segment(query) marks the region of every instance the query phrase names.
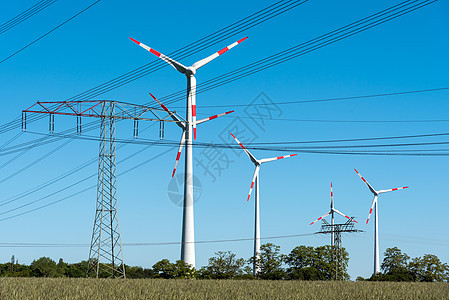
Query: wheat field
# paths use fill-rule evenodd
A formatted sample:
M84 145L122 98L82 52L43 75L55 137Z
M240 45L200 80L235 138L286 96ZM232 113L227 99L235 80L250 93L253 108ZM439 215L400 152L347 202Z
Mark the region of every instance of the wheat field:
M127 279L123 280L105 279L49 278L14 278L2 277L0 281L0 299L234 299L373 299L449 299L449 283L410 283L388 282L325 282L291 281L234 280L175 280L153 279Z

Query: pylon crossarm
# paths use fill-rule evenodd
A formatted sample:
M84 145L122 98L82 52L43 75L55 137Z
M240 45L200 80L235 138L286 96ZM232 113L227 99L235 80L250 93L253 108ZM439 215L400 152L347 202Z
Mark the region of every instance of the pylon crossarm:
M97 100L95 101L55 101L51 102L47 101L39 101L28 108L22 111L23 114L32 113L42 114L61 115L84 117L106 118L123 119L128 119L148 121L179 122L165 117L160 117L158 113L161 112L165 112L161 109L142 105L132 104L124 102L108 100ZM103 103L114 103L115 109L114 113L110 115L103 114L99 109ZM176 111L171 113L176 116L178 120L184 120L180 115L176 114Z

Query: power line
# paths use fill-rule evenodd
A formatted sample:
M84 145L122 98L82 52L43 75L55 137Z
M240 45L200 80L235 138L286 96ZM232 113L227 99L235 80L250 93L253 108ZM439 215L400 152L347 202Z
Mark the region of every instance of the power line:
M449 136L449 132L445 132L441 133L436 133L412 135L377 137L362 138L342 139L322 140L300 141L287 141L265 142L249 142L244 146L253 147L267 145L303 144L320 143L358 142L365 141L383 140L402 139L418 138L439 137ZM171 140L160 140L140 138L136 139L117 139L117 143L140 144L159 144L157 145L179 146L179 141ZM71 135L52 133L51 136L57 136L63 138L73 138L97 141L100 139L96 136L78 135ZM192 145L197 146L215 146L219 147L226 146L230 146L239 150L239 146L234 144L222 143L193 142ZM50 134L30 131L29 133L39 135L50 136ZM423 145L427 143L415 143L413 145ZM448 143L445 141L443 142L436 142L439 143ZM403 145L410 145L412 144L400 144Z
M96 156L82 164L70 170L65 173L54 178L40 185L34 187L13 197L10 197L0 202L0 207L16 201L21 199L47 187L55 183L60 181L65 178L78 172L85 168L91 164L98 161L98 156ZM148 146L130 155L125 158L120 160L118 164L120 164L129 159L137 155L151 147L152 146ZM144 132L156 124L157 123L153 123L140 131ZM121 149L123 147L127 144L122 144L117 147L117 149ZM93 176L97 174L91 175Z
M424 156L448 156L448 153L438 153L434 154L430 153L405 153L412 151L419 151L423 152L434 151L448 151L448 149L444 149L402 150L402 153L395 153L395 150L389 150L388 153L384 151L355 152L328 150L318 150L315 148L339 148L343 147L347 148L354 147L392 147L416 145L428 145L429 143L388 144L380 145L366 145L323 147L307 147L310 149L302 149L266 147L260 147L266 145L277 145L289 143L291 144L306 143L324 143L347 142L358 142L362 141L394 139L434 137L447 136L449 133L435 133L431 134L411 135L401 136L379 137L356 139L323 140L319 141L292 141L261 143L248 143L248 149L275 151L293 151L305 153L326 154L337 154L376 155L387 155ZM117 142L144 144L150 146L155 145L177 147L178 145L177 141L173 141L163 142L159 140L150 140L138 141L129 139L124 141L118 140ZM8 213L46 199L50 196L54 195L78 184L96 175L94 174L78 182L40 199L3 213L2 214ZM195 146L202 147L213 147L232 148L232 146L225 144L195 143ZM0 206L2 206L18 200L30 194L31 190L24 194L0 202ZM79 138L91 140L98 140L98 138L93 136L84 136L62 135L62 137ZM434 145L439 144L448 144L449 142L436 142L430 144ZM120 163L124 161L144 150L135 153L121 161ZM55 204L68 198L64 198L51 203ZM65 177L73 173L69 172L62 176ZM49 134L33 133L41 135L47 135ZM45 205L37 209L49 206ZM45 185L38 189L46 187ZM96 187L93 186L88 189ZM60 136L60 134L55 134ZM167 152L171 150L170 148Z
M265 22L294 8L308 1L309 0L281 0L256 12L213 33L206 36L175 51L168 54L175 59L183 59L212 46L224 40ZM108 81L95 87L67 99L68 100L87 100L102 94L154 72L166 66L167 65L158 60L151 62ZM0 126L0 134L20 127L20 116L15 120ZM29 119L28 123L40 119L44 116L33 116L33 119ZM127 82L131 78L133 79Z
M290 1L279 1L242 19L188 45L167 54L173 59L180 60L206 49L236 35L265 22L298 6L307 2L309 0L301 1L296 0ZM167 66L165 63L157 59L152 62L135 69L95 87L84 92L67 99L68 100L84 100L92 98L105 93L143 77L148 75L158 70Z
M5 200L0 202L0 206L3 206L21 199L24 197L34 193L38 190L42 189L74 173L75 172L67 172L67 173L44 184L38 187ZM35 203L39 202L64 191L70 188L82 183L91 178L98 175L95 173L57 191L40 198L27 203L20 206L1 213L0 214L1 215L23 208ZM34 209L9 217L0 220L1 221L32 212L63 201L77 195L77 192L71 195L50 203ZM163 155L172 149L170 149L149 159L133 167L118 174L118 176L123 175L144 165ZM118 164L120 164L137 155L149 149L154 145L150 145L134 153L119 161ZM78 168L75 170L78 171L94 160L90 160ZM81 193L96 187L96 185L93 185L85 189L78 193ZM143 131L153 126L155 123L152 124L143 130ZM122 145L117 148L119 148L124 145Z
M353 100L371 98L383 97L405 95L419 93L433 92L440 91L445 91L449 90L449 87L441 87L435 88L416 90L404 91L384 93L365 95L351 96L330 98L318 99L304 100L292 101L276 102L272 102L260 104L255 103L249 104L240 104L218 105L201 105L202 108L218 108L222 107L226 108L231 107L236 107L259 106L284 105L299 104L310 103L329 102L334 101ZM172 107L175 108L185 108L183 107Z
M449 87L442 87L438 88L434 88L418 90L405 91L377 94L353 96L307 100L280 102L273 102L259 105L270 105L291 104L295 104L315 102L332 101L351 100L356 99L389 96L393 96L420 93L449 90ZM422 120L338 120L316 119L297 119L275 118L264 119L266 121L281 121L304 122L340 123L424 123L449 122L449 120L444 119ZM18 133L17 135L0 147L0 156L7 155L22 151L28 151L35 147L34 143L40 143L36 146L44 145L58 140L47 141L47 140L43 141L39 139L31 141L12 147L7 148L5 147L24 133ZM260 119L264 118L240 116L225 116L228 117L239 118ZM212 105L210 106L203 106L206 107L229 107L226 105ZM98 123L95 127L88 129L84 128L85 132L98 128ZM250 104L240 104L239 106L249 106ZM24 154L19 154L17 158L23 155ZM415 136L405 136L406 138ZM33 146L28 147L31 143ZM0 168L4 167L3 164ZM256 106L256 104L250 106ZM201 113L205 115L207 113Z
M428 4L430 4L429 2ZM433 0L433 2L434 2L434 1ZM426 3L426 5L427 5L427 4Z
M75 193L52 202L30 210L11 216L0 219L0 221L4 221L10 219L27 214L31 213L33 212L64 201L87 191L95 188L97 184L95 184ZM170 149L156 155L137 165L122 172L117 175L118 177L128 173L135 170L144 165L168 153L172 149ZM38 202L47 198L48 198L48 195L33 201L19 207L22 208ZM65 190L75 185L74 183L70 186L62 189L52 194L53 195L60 192ZM98 174L93 174L87 178L80 180L80 182L97 175ZM9 211L8 212L14 211L20 208L16 208ZM131 157L137 154L133 154L129 157Z
M23 143L7 147L0 149L0 156L3 156L22 151L27 151L33 148L55 142L60 140L60 136L59 138L58 135L48 134L46 137L24 142ZM96 120L91 122L82 127L85 132L99 128L100 120ZM72 128L62 132L65 134L75 131ZM74 137L77 135L73 134L71 135Z
M197 94L212 89L258 72L262 70L310 52L316 50L340 40L384 23L391 20L437 1L438 0L414 1L408 0L394 6L335 30L314 39L265 58L256 62L214 78L197 86ZM184 98L185 90L180 91L159 99L173 99L166 104L177 102ZM161 66L158 68L154 68L149 72L151 73L165 66L166 65L159 61L153 64ZM97 95L92 95L86 98L79 98L80 94L67 100L80 99L88 99ZM292 51L299 50L306 46L311 46L298 53L292 53ZM243 74L234 74L234 77L228 75L236 72L237 71ZM261 67L256 67L262 63L266 64ZM170 54L173 58L179 59L171 53ZM358 26L368 22L372 22L359 27ZM126 84L139 78L134 78ZM220 79L222 82L213 83ZM330 36L332 39L326 41ZM312 43L321 42L316 45ZM107 91L102 91L99 95ZM204 89L198 88L204 86ZM272 63L273 59L277 60ZM127 73L134 72L135 70Z
M413 0L408 0L359 20L310 40L259 60L234 70L213 78L197 85L197 94L213 89L267 69L314 51L377 26L424 7L439 0L427 0L421 1ZM186 90L184 89L159 99L167 104L171 104L184 99Z
M1 242L0 247L20 247L27 248L50 247L89 247L91 244L79 243L34 243L12 242L11 243ZM449 240L441 239L432 239L424 237L408 236L401 235L385 234L385 236L392 238L399 238L404 239L407 241L418 243L430 243L445 246L449 246ZM136 242L122 243L123 246L153 246L176 245L180 245L183 243L178 241L174 241L172 242ZM233 239L226 239L204 240L196 241L195 244L202 244L223 243L234 242L253 241L255 238L237 238ZM273 239L279 239L301 237L317 235L322 235L319 233L303 233L301 234L282 235L262 237L260 239L268 240ZM367 232L371 234L373 232Z
M42 0L35 4L34 5L23 12L4 23L0 25L0 34L2 34L11 29L30 18L39 12L51 5L55 3L58 0Z
M417 90L404 91L385 93L371 94L363 95L328 98L304 100L277 102L272 102L261 104L254 103L248 104L213 105L202 105L201 108L224 108L237 107L260 106L282 105L297 104L334 101L353 100L368 98L373 98L389 96L395 96L419 93L423 93L449 90L449 87L441 87L437 88L432 88ZM363 120L359 121L355 120L327 120L287 119L278 119L274 118L269 120L289 121L308 122L339 122L343 123L347 122L352 123L409 123L448 122L449 120L444 119L430 120L383 120L377 120L373 121L367 120ZM2 134L16 128L19 124L20 120L17 118L15 120L0 126L0 134ZM27 124L44 117L39 115L33 115L27 121ZM1 146L0 150L7 146L21 134L21 132L10 141ZM246 117L238 116L238 118L250 118ZM233 117L231 114L225 117ZM174 106L173 108L183 108ZM205 115L207 113L200 113ZM252 117L254 119L258 118Z
M98 0L93 3L79 12L74 15L65 21L49 31L35 40L23 47L7 57L0 61L0 64L11 58L19 53L32 45L51 33L59 28L72 20L102 0Z
M67 140L62 144L52 150L47 152L39 158L23 167L12 174L11 174L0 180L0 184L4 183L6 181L11 179L24 171L29 168L35 165L56 152L69 144L74 141L73 137L72 139ZM26 153L26 151L19 153L19 155ZM17 155L15 158L14 156L14 160L18 158ZM10 161L8 163L12 161L10 159ZM0 166L3 167L4 165Z
M90 246L90 244L62 243L0 243L0 247L85 247ZM255 238L236 238L234 239L225 239L205 240L195 241L195 244L204 244L221 243L236 242L251 241ZM123 246L151 246L174 245L182 245L182 242L141 242L139 243L122 243ZM262 237L259 239L280 239L289 238L302 237L316 235L319 233L303 233L301 234L283 235Z
M268 121L298 122L323 123L442 123L449 122L449 119L434 119L412 120L341 120L319 119L304 119L282 118L274 118L254 117L235 115L227 115L222 117L237 119L250 119ZM214 115L211 113L198 113L197 111L197 116L202 115L206 116Z
M306 147L302 146L301 148L282 146L285 144L294 144L315 143L318 141L287 141L289 142L248 143L245 147L252 150L271 151L292 151L305 153L324 154L366 155L393 155L416 156L448 156L449 153L428 153L427 149L424 153L402 153L394 152L390 153L388 150L378 151L352 151L351 148L366 148L381 147L385 148L396 147L424 146L437 145L448 145L449 141L426 142L414 143L386 144L356 145L319 146L310 146ZM121 143L147 145L154 145L173 148L178 147L178 141L162 141L148 139L130 140L124 140L116 139L116 143ZM435 134L392 137L365 138L361 139L331 140L321 141L323 143L330 143L346 141L353 141L351 142L385 139L419 137L446 136L449 135L449 133L439 133ZM240 149L236 145L224 143L212 143L196 142L191 145L197 148L205 148ZM100 140L94 136L79 136L75 138L86 140L97 141ZM32 134L47 135L41 133L31 132ZM66 136L60 135L62 137L73 138L70 135ZM339 151L335 149L349 149L345 151ZM421 149L412 150L417 152ZM411 150L408 148L406 152Z

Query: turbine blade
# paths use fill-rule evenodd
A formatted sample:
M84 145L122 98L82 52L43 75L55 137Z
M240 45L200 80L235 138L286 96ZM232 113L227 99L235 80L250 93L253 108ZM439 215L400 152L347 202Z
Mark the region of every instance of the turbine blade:
M194 140L196 140L196 127L197 123L196 118L197 120L196 111L196 95L194 94L192 98L191 108L192 114L192 122L193 130ZM196 88L195 86L194 93L196 93Z
M320 217L308 225L311 225L325 217L329 215L332 211L329 211L329 212Z
M408 188L408 186L406 186L404 187L396 188L384 190L380 190L378 193L382 193L394 191Z
M333 194L332 185L332 181L331 183L331 210L332 210L334 206L333 203Z
M371 206L368 218L366 222L367 225L370 218L371 214L373 210L373 208L375 204L377 201L378 196L376 195L375 195Z
M192 65L196 70L208 63L216 58L234 47L240 43L247 39L247 37L245 37L234 43L211 55L199 61L198 61Z
M332 209L335 210L333 211L343 216L343 217L347 217L345 218L350 219L350 217L349 217L336 209ZM353 219L352 221L354 221L355 223L359 223Z
M130 37L129 37L131 40L143 48L152 53L172 66L181 73L185 73L187 69L185 66L178 62L159 52L134 39Z
M184 122L183 122L172 112L154 96L153 94L149 93L154 100L163 108L176 123L176 124L184 130L185 128Z
M196 124L200 124L207 121L212 120L217 118L234 112L233 110L231 111L230 111L223 113L219 114L203 119L197 121Z
M261 163L269 162L285 158L296 156L298 154L293 154L289 155L282 156L271 158L261 159L260 162Z
M365 179L356 169L354 169L355 171L359 176L366 184L373 194L377 194L377 192Z
M257 165L254 173L252 181L249 192L248 196L247 201L249 201L254 185L256 178L258 175L260 168L260 167L261 166Z
M185 131L184 129L182 135L181 140L178 151L174 168L172 175L172 177L174 177L177 167L177 166L179 162L182 150L184 145L185 139Z
M244 150L251 160L251 161L257 165L259 164L259 163L255 157L250 153L236 137L231 133L230 133L231 135L241 147Z

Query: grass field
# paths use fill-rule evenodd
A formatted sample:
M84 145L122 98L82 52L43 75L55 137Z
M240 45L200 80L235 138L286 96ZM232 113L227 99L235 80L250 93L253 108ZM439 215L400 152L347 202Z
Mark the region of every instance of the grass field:
M236 280L174 280L152 279L131 279L123 280L101 279L37 278L5 278L0 278L0 299L234 299L364 299L449 299L449 283L402 283L380 282L317 282L295 281L266 281L256 280L252 281Z

